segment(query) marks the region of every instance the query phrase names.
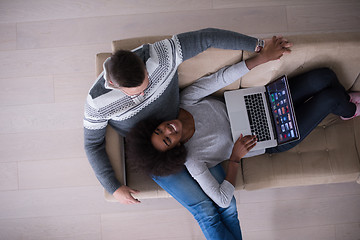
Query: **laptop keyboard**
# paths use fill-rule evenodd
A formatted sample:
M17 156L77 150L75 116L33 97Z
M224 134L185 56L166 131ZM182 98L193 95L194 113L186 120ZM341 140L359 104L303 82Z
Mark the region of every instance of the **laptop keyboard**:
M252 134L257 136L258 142L269 140L271 139L270 132L268 125L268 122L266 116L265 107L261 93L257 93L259 94L248 95L244 96L245 102L246 107L250 124L250 126Z

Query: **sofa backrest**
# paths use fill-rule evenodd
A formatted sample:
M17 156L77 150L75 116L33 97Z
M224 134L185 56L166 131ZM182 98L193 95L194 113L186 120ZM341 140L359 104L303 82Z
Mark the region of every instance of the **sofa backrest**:
M355 33L334 33L305 35L289 36L285 37L294 44L291 53L284 56L279 60L266 63L255 68L242 78L242 87L258 86L263 85L283 74L290 76L296 75L314 68L321 67L329 67L336 73L340 81L346 89L350 89L354 84L353 90L360 91L360 85L359 81L354 85L356 79L359 78L360 66L358 65L360 61L360 32ZM244 52L244 59L251 57L254 53Z
M326 33L306 35L285 36L293 45L291 54L284 55L280 60L269 62L257 67L240 79L226 88L219 91L220 95L225 89L235 89L240 87L240 81L241 79L241 87L250 87L263 85L283 74L287 74L290 77L317 67L329 67L335 72L346 89L350 89L353 85L353 90L360 91L360 80L354 84L359 75L359 67L355 65L360 61L360 32L353 33ZM238 50L224 50L211 48L197 56L186 61L181 64L178 69L179 79L179 86L182 88L190 84L200 77L213 73L223 67L252 57L254 53ZM131 50L145 43L152 43L172 36L149 36L115 41L111 44L113 52L119 49L126 49Z
M201 77L215 72L224 66L231 65L237 62L241 61L242 57L243 51L239 50L226 50L210 48L206 51L192 58L185 61L180 65L178 69L179 83L179 87L183 88L189 85ZM149 37L136 38L113 41L112 46L112 51L114 52L121 49L130 50L134 49L143 44L149 43L153 43L167 38L171 38L171 36L151 36ZM232 84L220 90L214 94L221 95L226 89L238 89L240 85L240 81L238 80Z

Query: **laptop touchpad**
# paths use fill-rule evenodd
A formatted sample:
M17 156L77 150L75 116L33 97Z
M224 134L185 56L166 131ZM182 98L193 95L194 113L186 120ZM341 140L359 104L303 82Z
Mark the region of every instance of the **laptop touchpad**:
M231 127L232 125L234 131L246 131L244 130L249 129L249 125L247 116L241 112L233 112L232 114L233 118L230 120L234 120L234 124L231 124Z

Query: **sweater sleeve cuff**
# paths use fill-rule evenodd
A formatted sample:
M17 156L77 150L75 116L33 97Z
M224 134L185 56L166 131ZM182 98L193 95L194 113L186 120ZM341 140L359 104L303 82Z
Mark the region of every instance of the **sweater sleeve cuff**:
M226 180L225 179L221 185L221 188L227 193L229 193L228 196L233 194L234 190L235 192L235 187L229 182Z
M226 79L230 79L233 81L242 77L247 73L250 71L246 65L245 61L242 61L229 67L225 72L226 76L223 77Z

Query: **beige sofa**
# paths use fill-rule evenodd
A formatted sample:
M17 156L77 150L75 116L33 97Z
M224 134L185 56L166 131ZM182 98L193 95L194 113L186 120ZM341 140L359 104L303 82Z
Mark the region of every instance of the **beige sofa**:
M260 156L244 159L237 181L236 190L253 190L265 188L272 188L356 181L360 184L360 118L342 122L338 116L330 115L299 145L287 152L276 154L265 154ZM292 76L317 67L329 67L335 71L340 81L346 89L350 89L354 91L360 91L360 32L356 33L318 34L307 35L287 36L288 40L294 43L291 54L285 56L280 60L267 63L253 69L241 79L231 85L226 89L235 89L240 87L247 87L263 85L283 74ZM189 84L201 76L214 72L222 67L250 57L253 53L229 50L211 49L181 64L179 68L179 84L181 88ZM126 169L126 178L128 186L141 191L137 196L139 199L169 197L169 195L147 176L141 174L131 169ZM106 138L106 148L117 177L122 180L123 156L120 150L124 140L112 128L108 126ZM151 43L171 36L158 36L113 41L113 51L120 49L132 49L146 43ZM102 70L102 63L112 53L99 53L96 58L96 75L100 74ZM105 198L109 201L114 201L113 197L105 191ZM221 95L224 89L216 93Z

